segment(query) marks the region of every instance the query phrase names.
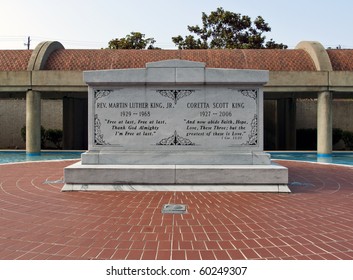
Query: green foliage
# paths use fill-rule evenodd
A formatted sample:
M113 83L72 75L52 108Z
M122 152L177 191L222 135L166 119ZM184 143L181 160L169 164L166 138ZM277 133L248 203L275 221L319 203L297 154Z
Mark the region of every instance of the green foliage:
M47 140L52 142L56 147L57 148L61 148L60 143L62 140L63 134L62 130L54 129L50 129L46 130L42 125L41 128L41 148L45 148L45 143ZM25 142L26 142L26 126L23 126L20 131L22 140Z
M108 48L111 49L159 49L153 46L156 41L152 38L146 38L145 40L145 34L143 34L139 32L131 32L130 35L126 35L126 37L113 39L108 43Z
M285 49L288 47L281 43L279 44L271 39L265 43L266 38L263 33L272 31L269 26L261 16L259 16L252 22L250 17L248 16L226 11L222 8L217 8L217 10L211 12L208 16L206 13L202 13L202 27L197 25L193 26L188 26L188 30L192 33L196 34L199 38L196 38L192 35L186 36L184 40L180 35L171 38L172 40L179 49L260 49L264 48L279 49Z
M338 143L342 138L343 134L343 130L338 128L333 128L332 135L332 144L334 145Z
M44 148L45 146L45 129L42 125L41 127L41 147ZM23 126L21 129L21 137L24 142L26 142L26 126Z
M342 135L342 138L346 146L346 148L353 149L353 132L349 131L344 131Z
M207 41L206 43L201 41L200 39L195 39L195 37L191 35L186 36L184 40L183 37L179 35L180 36L172 37L173 44L174 43L180 49L206 49L208 48Z
M20 131L22 140L25 142L26 142L26 126L23 126Z
M63 136L63 131L58 129L49 129L45 131L45 139L53 143L58 149L61 148L61 143Z

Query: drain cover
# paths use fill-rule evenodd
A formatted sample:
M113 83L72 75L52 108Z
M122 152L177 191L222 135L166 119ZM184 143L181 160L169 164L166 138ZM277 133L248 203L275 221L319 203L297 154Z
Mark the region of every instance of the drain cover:
M187 205L183 204L165 204L162 209L162 213L180 214L182 214L186 213L187 209Z

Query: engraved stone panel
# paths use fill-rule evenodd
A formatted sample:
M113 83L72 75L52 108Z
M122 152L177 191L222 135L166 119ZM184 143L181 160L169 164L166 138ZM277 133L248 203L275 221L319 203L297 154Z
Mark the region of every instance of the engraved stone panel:
M259 101L259 88L248 88L205 86L173 87L150 87L138 86L130 87L106 89L93 89L93 101L91 105L94 118L92 130L93 132L91 141L96 149L106 147L113 150L140 150L149 151L165 149L190 150L224 150L237 148L258 149L259 145L258 131Z

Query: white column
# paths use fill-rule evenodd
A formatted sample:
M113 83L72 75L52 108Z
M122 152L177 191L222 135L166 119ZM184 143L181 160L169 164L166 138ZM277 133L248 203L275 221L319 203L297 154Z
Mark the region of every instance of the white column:
M332 153L332 93L328 91L318 93L317 112L317 151L318 157L330 157Z
M29 90L26 95L26 151L27 155L31 156L40 155L41 149L41 96L40 92Z

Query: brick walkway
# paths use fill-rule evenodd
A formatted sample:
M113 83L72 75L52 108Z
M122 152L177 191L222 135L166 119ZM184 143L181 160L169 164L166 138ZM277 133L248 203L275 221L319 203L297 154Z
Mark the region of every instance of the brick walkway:
M353 168L283 161L281 163L289 168L292 194L254 193L146 192L60 192L63 168L74 161L31 163L0 165L0 259L191 259L353 259ZM182 203L188 205L188 213L183 215L177 214L161 214L161 207L167 203Z

